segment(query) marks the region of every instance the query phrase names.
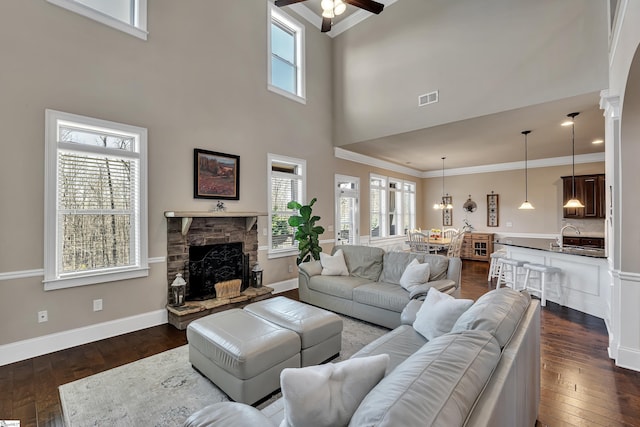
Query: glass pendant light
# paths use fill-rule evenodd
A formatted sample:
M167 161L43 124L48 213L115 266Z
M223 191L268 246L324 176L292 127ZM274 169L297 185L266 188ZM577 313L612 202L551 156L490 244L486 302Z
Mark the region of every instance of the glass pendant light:
M531 210L535 209L532 204L528 200L528 158L527 151L528 153L527 140L527 135L532 132L530 130L526 130L521 132L524 136L525 146L525 200L518 209L527 210Z
M580 112L575 112L567 115L571 120L565 123L572 127L572 198L562 207L567 208L584 208L584 205L576 198L575 191L575 118Z
M447 157L442 157L443 166L442 167L442 194L440 203L436 202L433 207L434 209L438 209L442 210L447 209L452 209L453 205L450 203L445 203L444 181L444 161ZM447 195L448 197L448 192Z

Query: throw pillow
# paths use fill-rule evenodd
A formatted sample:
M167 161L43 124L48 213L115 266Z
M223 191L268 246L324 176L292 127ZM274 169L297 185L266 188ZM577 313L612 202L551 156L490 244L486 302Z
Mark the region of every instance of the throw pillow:
M320 262L323 268L322 269L321 275L338 276L348 276L349 274L344 258L344 255L341 249L340 249L335 252L333 256L320 252Z
M416 316L413 326L415 330L429 340L445 334L451 331L458 318L473 304L473 301L468 299L457 299L434 288L430 288L426 297Z
M401 286L408 291L411 291L411 288L429 281L430 271L430 265L426 263L421 264L417 259L413 259L407 266L404 271L401 277L400 282Z
M364 398L384 376L390 359L388 353L374 356L350 359L341 362L301 368L285 368L280 375L282 396L284 405L284 419L279 427L320 427L347 426L352 416Z

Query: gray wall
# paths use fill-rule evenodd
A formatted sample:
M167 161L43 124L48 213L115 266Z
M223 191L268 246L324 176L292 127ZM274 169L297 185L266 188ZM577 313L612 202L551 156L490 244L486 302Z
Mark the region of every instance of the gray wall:
M429 127L450 122L597 91L607 87L607 2L576 0L428 0L403 0L395 3L374 19L369 19L337 37L334 44L335 113L335 144L342 145ZM417 96L438 89L441 102L426 109L417 108Z
M44 139L44 112L47 108L145 127L149 129L149 257L166 256L166 233L165 210L211 210L216 202L193 199L193 148L199 148L241 155L241 201L226 203L229 211L267 211L267 152L307 159L308 169L308 194L322 200L315 209L322 218L333 223L333 173L330 39L311 26L307 27L307 105L299 104L267 90L267 3L262 0L223 1L193 0L188 1L154 0L148 4L148 38L146 42L41 0L3 0L0 4L0 42L1 64L0 127L3 131L0 170L1 217L0 224L0 273L22 275L26 271L43 269ZM163 309L166 303L166 264L153 263L149 278L44 292L41 276L0 281L0 345L7 343ZM271 282L298 276L278 266L295 263L294 257L279 261L272 267L263 255L266 279ZM104 299L104 311L94 313L91 308L94 297ZM38 325L36 314L40 310L49 310L49 321ZM267 242L260 232L261 246ZM259 226L267 227L264 218Z

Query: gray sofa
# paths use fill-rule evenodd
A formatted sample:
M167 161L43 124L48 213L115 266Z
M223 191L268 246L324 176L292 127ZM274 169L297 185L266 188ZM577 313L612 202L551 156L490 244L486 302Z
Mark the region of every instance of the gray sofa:
M518 427L533 426L536 421L540 395L540 308L538 300L532 300L526 292L517 292L507 287L486 293L457 320L451 332L428 341L408 324L403 324L361 349L354 357L363 357L389 353L390 360L386 375L362 400L350 419L349 426L413 426ZM260 411L248 405L231 402L213 404L193 414L185 423L185 427L220 426L280 426L284 418L284 403L282 398ZM411 301L403 313L403 322L411 324L422 301Z
M400 325L400 314L410 300L425 295L431 286L442 292L451 293L459 286L462 265L460 258L448 258L444 256L406 252L385 252L382 248L354 245L341 245L333 248L332 255L339 249L343 251L346 265L350 276L321 276L322 267L319 261L303 263L299 265L299 297L301 301L389 328L394 328ZM431 270L429 282L414 288L409 292L399 285L400 279L406 267L415 258L422 263L429 263Z

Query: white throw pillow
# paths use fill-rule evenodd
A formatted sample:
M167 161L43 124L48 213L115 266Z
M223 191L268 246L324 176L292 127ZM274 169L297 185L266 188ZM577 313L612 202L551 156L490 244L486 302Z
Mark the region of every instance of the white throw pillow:
M347 426L352 416L364 398L384 376L390 359L388 353L374 356L349 359L345 361L301 368L286 368L281 372L280 379L282 395L284 406L284 419L279 427L324 427Z
M415 258L407 265L401 277L399 282L402 287L408 291L415 286L429 282L430 270L430 265L427 263L421 263Z
M459 317L473 304L473 300L465 299L457 299L434 288L430 288L426 297L422 305L418 311L413 326L415 330L429 340L450 332Z
M320 260L322 267L321 275L338 276L348 276L349 274L344 258L344 255L342 249L338 249L333 256L320 252Z

